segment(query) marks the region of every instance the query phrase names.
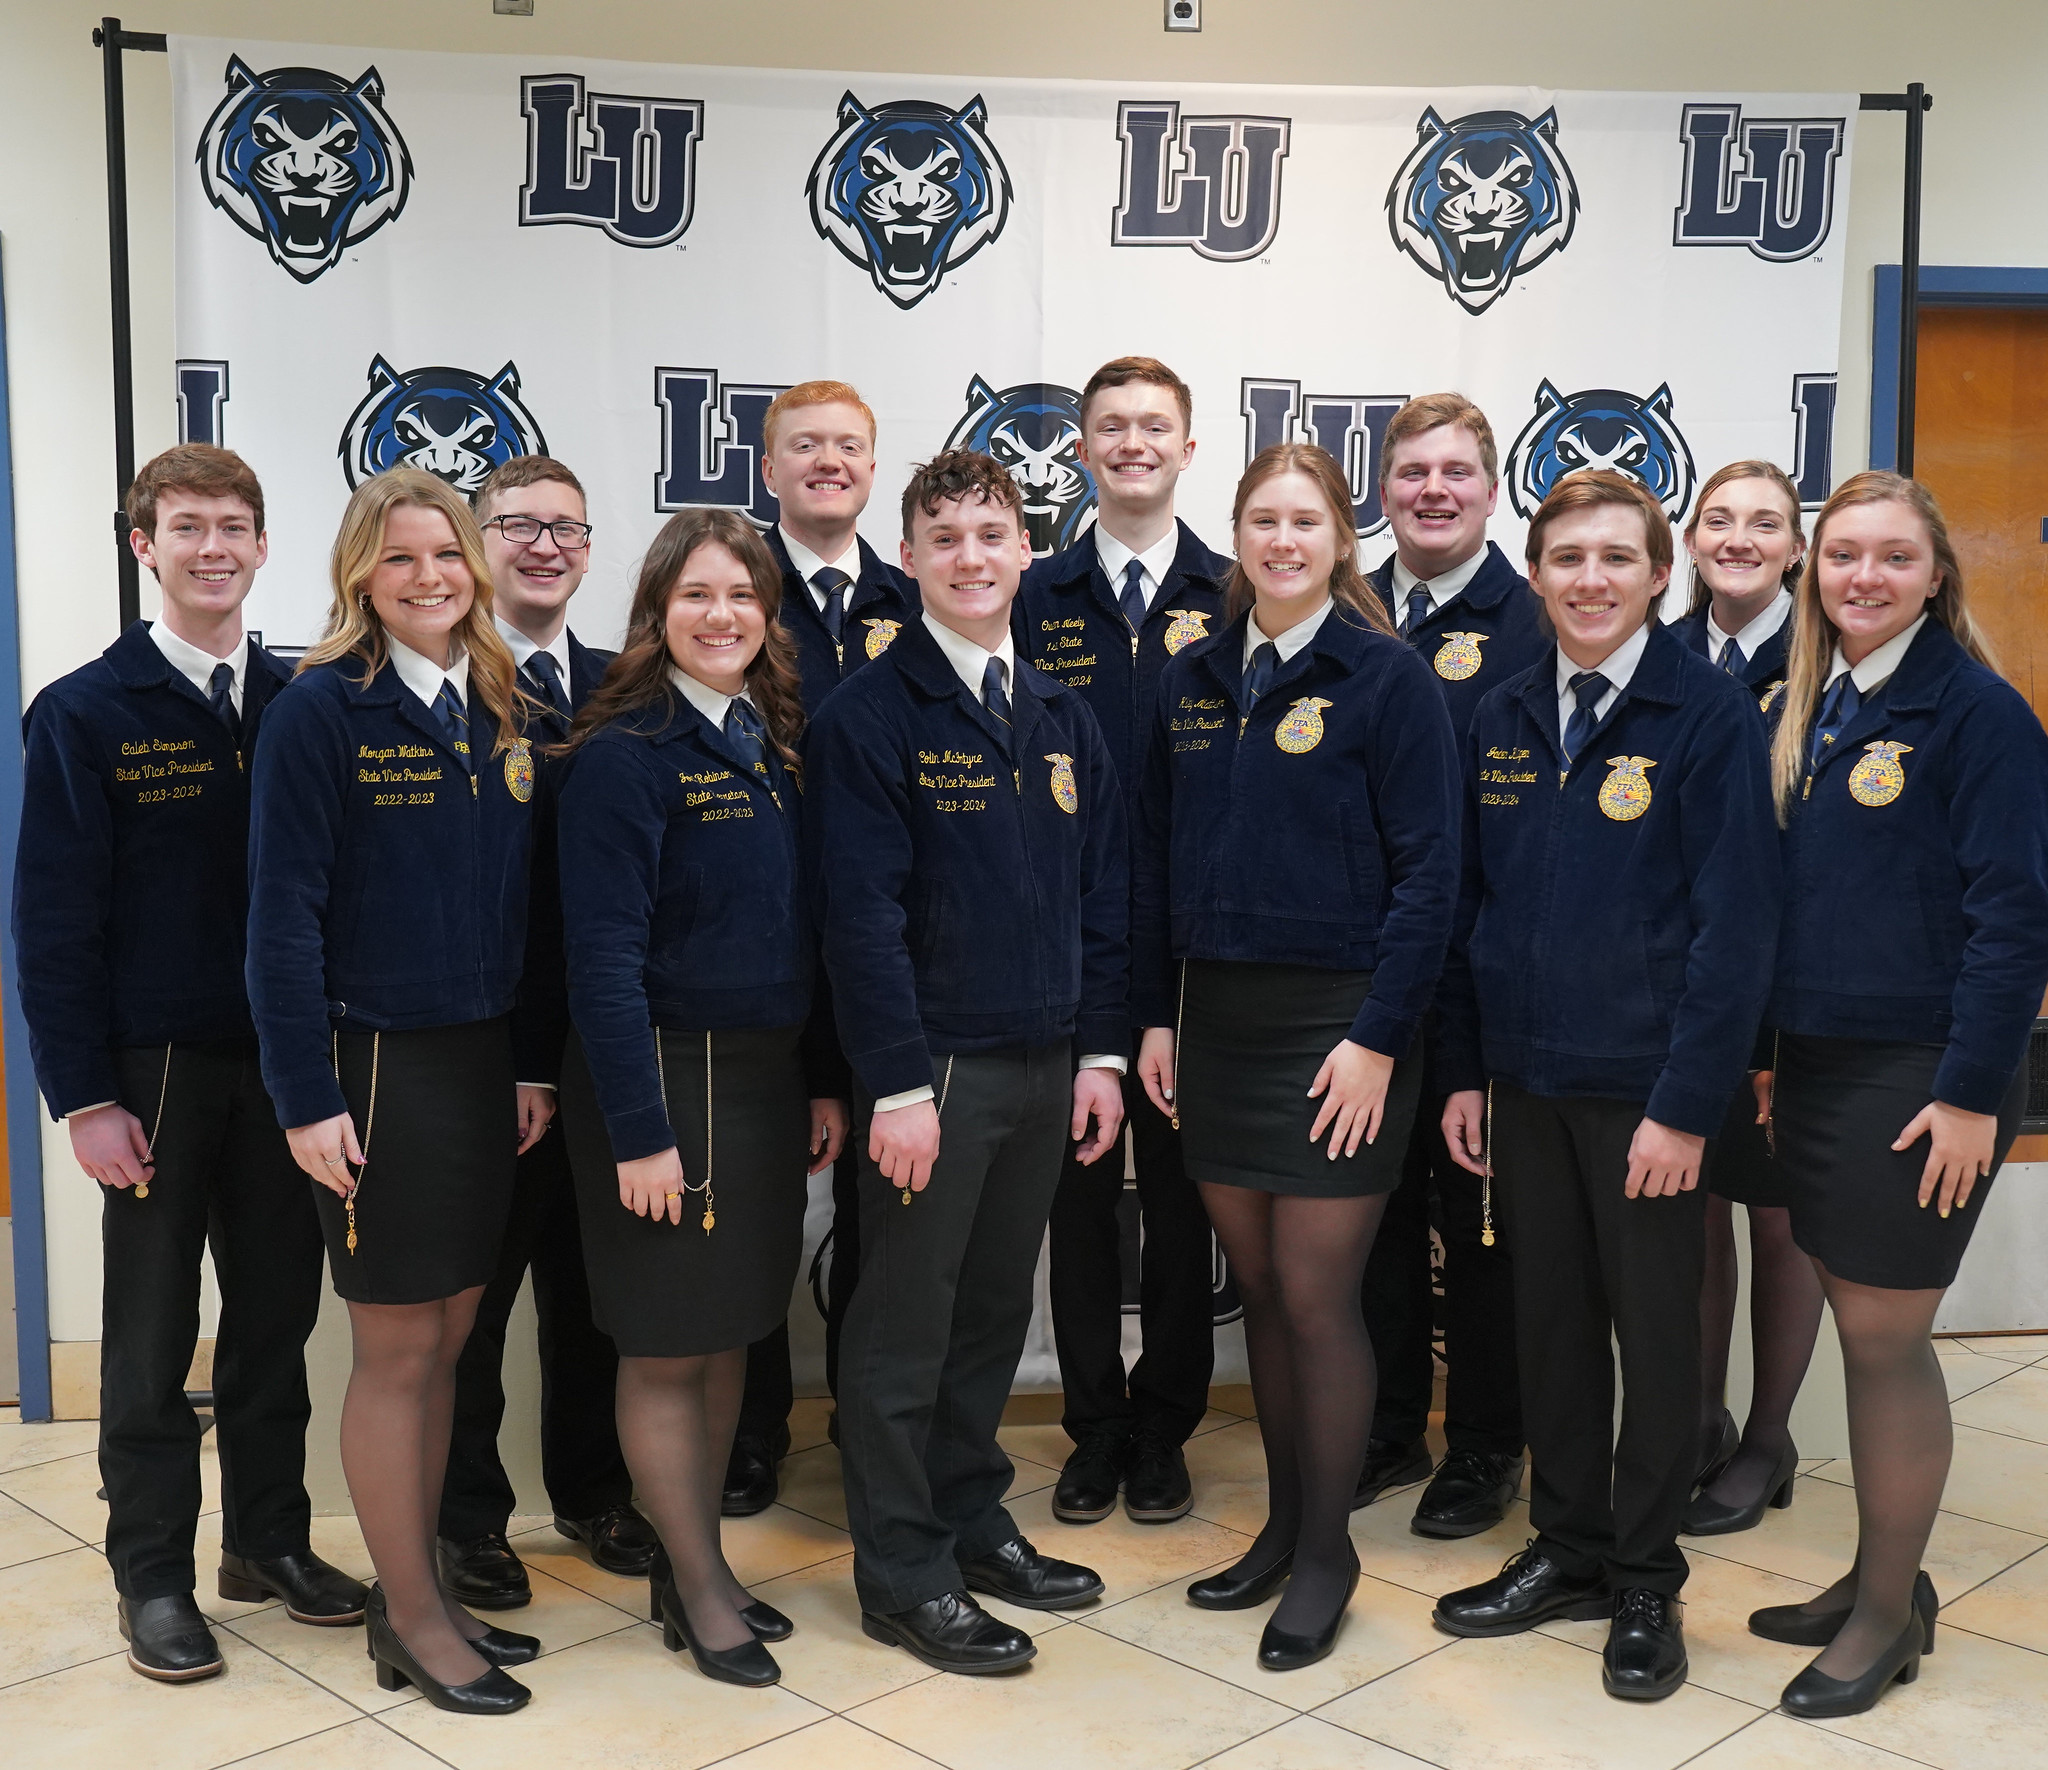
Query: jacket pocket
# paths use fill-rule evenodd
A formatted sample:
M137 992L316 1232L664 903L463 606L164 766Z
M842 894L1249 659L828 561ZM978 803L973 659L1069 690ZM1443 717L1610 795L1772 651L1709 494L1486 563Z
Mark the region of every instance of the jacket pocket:
M1383 872L1376 828L1369 808L1349 799L1338 802L1338 821L1351 906L1351 918L1361 926L1376 929L1379 922Z
M695 923L703 876L701 863L685 863L657 902L650 930L650 956L673 960L680 956Z
M947 908L944 882L936 878L920 878L912 880L907 898L905 940L921 982L943 953L946 934Z

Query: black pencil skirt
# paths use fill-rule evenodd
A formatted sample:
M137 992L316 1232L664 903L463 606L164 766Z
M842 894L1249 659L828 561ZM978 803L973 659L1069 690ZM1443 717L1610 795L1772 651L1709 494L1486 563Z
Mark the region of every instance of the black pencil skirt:
M1789 1191L1765 1127L1757 1123L1756 1097L1750 1078L1745 1076L1732 1100L1720 1132L1713 1140L1706 1172L1707 1189L1712 1195L1749 1207L1787 1208L1790 1202Z
M1376 1141L1332 1162L1327 1155L1329 1131L1314 1145L1308 1135L1323 1102L1307 1093L1330 1050L1346 1037L1370 988L1373 974L1296 965L1190 960L1185 965L1176 1084L1186 1172L1198 1182L1232 1185L1294 1197L1359 1197L1385 1193L1397 1186L1419 1098L1422 1064L1416 1055L1395 1064Z
M2014 1141L2026 1098L2026 1069L2019 1069L1998 1113L1992 1175L1978 1180L1967 1205L1942 1218L1934 1201L1921 1208L1917 1195L1930 1144L1924 1136L1901 1152L1890 1144L1930 1101L1943 1046L1818 1038L1785 1034L1780 1037L1773 1112L1779 1160L1788 1187L1793 1238L1802 1249L1841 1279L1874 1287L1912 1290L1945 1288L1953 1282L1998 1170Z
M616 1162L580 1041L571 1035L562 1071L563 1108L595 1321L625 1356L692 1357L753 1344L785 1320L801 1256L809 1155L809 1099L800 1049L801 1027L704 1032L658 1029L666 1104L687 1183L680 1224L640 1217L620 1202ZM704 1183L709 1176L713 1227L707 1231Z
M340 1033L334 1045L337 1076L366 1158L353 1199L356 1246L349 1248L350 1217L344 1202L324 1186L314 1186L335 1292L352 1303L409 1304L438 1300L487 1283L494 1274L512 1200L518 1135L516 1083L508 1017L460 1025L375 1033Z

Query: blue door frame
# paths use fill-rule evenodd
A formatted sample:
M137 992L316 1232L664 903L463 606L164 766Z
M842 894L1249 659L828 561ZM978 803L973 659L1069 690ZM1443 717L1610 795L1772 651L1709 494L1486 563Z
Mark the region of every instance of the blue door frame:
M1896 263L1875 266L1869 456L1872 467L1889 470L1895 466L1901 305L1901 270ZM2048 268L2017 267L1923 266L1920 271L1919 298L1921 307L2048 307Z

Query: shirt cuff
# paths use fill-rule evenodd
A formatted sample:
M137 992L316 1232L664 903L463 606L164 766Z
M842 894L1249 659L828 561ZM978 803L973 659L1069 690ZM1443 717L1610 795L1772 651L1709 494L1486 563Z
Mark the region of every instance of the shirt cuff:
M1078 1061L1077 1068L1081 1069L1098 1068L1110 1069L1121 1075L1128 1073L1128 1060L1122 1056L1106 1054L1083 1055Z
M111 1105L117 1105L118 1101L108 1100L76 1108L62 1115L63 1120L68 1121Z
M935 1100L935 1090L929 1084L922 1087L905 1091L878 1099L874 1103L873 1110L879 1112L889 1111L915 1104Z
M557 1084L552 1082L532 1081L522 1081L516 1084L521 1087L533 1087L552 1092L557 1091Z

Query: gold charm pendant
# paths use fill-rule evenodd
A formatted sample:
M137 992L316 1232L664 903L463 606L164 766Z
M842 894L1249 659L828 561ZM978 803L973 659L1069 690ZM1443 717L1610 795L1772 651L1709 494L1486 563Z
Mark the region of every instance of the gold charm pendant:
M347 1220L346 1248L352 1257L358 1247L358 1236L356 1224L354 1199L352 1194L344 1200Z
M708 1235L715 1227L715 1212L707 1207L702 1219L702 1229Z
M145 1181L137 1184L134 1190L134 1194L137 1199L146 1199L149 1194L149 1183Z
M912 1192L910 1188L904 1187L901 1193L901 1201L904 1206L908 1206L912 1201Z

